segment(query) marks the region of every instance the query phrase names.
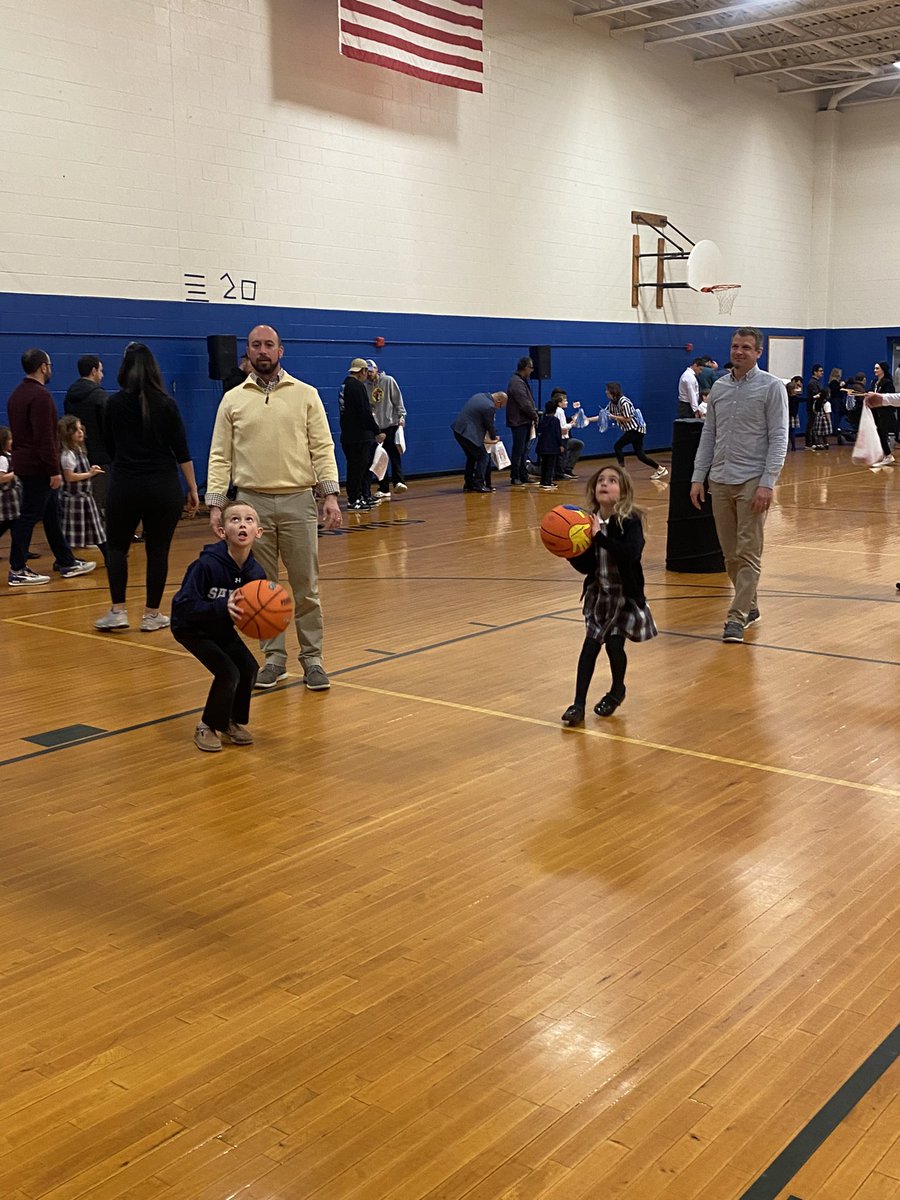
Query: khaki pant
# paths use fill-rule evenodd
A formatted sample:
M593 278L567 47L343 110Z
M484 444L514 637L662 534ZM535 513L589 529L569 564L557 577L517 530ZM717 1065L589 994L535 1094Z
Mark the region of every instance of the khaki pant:
M735 486L709 481L713 513L718 537L724 556L726 569L735 591L726 619L745 625L750 611L758 606L757 591L761 568L766 512L757 513L752 510L752 503L759 484L758 476Z
M269 580L278 581L279 557L286 567L295 607L295 624L300 647L299 660L304 667L322 662L323 620L318 587L318 507L312 490L283 494L268 494L239 488L236 500L252 505L258 514L264 536L253 546L253 553L264 569ZM284 668L287 662L284 633L272 638L260 642L267 661Z

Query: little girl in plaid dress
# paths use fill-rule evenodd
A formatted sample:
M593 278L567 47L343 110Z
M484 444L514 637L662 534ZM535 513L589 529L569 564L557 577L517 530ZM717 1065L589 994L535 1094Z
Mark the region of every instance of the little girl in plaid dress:
M611 687L594 708L596 715L610 717L625 699L625 675L627 667L625 640L644 641L657 636L657 629L645 599L641 557L644 545L644 514L634 503L633 484L628 474L621 466L607 466L594 473L588 484L588 499L592 517L593 540L587 552L569 560L574 568L586 576L582 594L586 633L578 663L574 701L560 718L565 725L574 726L583 723L588 691L601 647L605 647L612 674Z
M59 423L58 429L61 448L60 462L64 481L60 493L60 524L65 537L71 546L80 547L96 545L106 559L106 531L104 522L92 493L91 479L103 469L90 463L85 452L85 437L84 428L79 419L72 415L66 415Z
M19 514L21 501L21 486L12 470L11 460L12 442L11 429L0 425L0 536L7 532Z

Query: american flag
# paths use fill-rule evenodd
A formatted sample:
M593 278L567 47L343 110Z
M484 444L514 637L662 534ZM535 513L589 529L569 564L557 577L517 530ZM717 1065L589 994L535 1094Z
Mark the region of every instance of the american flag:
M483 89L483 0L339 0L340 52L347 57L398 71L439 84L480 93Z

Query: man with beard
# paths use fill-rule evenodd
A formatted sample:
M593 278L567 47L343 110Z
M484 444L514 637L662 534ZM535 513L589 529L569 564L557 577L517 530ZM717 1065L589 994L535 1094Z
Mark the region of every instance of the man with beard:
M305 684L309 690L324 691L331 686L322 661L323 622L318 585L318 499L322 500L325 530L337 528L342 520L337 497L340 489L333 442L323 403L315 388L289 375L280 364L285 349L276 330L261 324L248 334L247 353L252 367L244 382L223 397L217 413L210 450L206 499L212 527L217 536L230 479L234 481L237 502L251 505L258 514L263 536L255 553L269 580L278 581L280 557L286 568L294 600L294 612ZM266 661L257 678L256 687L270 688L288 676L284 635L261 642Z

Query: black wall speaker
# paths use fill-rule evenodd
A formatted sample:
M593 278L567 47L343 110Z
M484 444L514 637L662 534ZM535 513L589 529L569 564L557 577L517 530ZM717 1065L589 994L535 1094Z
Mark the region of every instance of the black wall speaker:
M237 367L237 337L233 335L207 335L207 342L209 365L209 378L213 380L222 380Z
M530 346L529 355L532 360L534 367L532 378L540 380L551 379L551 347L548 345Z

